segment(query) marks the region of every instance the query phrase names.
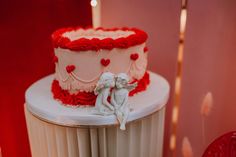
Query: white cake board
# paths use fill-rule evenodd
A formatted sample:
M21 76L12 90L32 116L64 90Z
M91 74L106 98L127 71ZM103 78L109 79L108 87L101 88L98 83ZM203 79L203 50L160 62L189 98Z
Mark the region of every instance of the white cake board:
M53 98L51 91L51 85L54 75L50 75L45 77L31 85L27 90L25 96L27 109L35 116L46 121L60 125L71 126L89 126L110 125L119 124L114 115L106 116L96 115L92 114L93 107L83 107L75 108L64 106L58 101ZM136 120L142 118L151 114L159 110L164 107L167 102L169 95L169 85L167 81L161 76L151 72L150 72L150 80L151 82L146 91L139 93L134 96L129 98L129 102L132 109L130 113L128 118L128 122Z

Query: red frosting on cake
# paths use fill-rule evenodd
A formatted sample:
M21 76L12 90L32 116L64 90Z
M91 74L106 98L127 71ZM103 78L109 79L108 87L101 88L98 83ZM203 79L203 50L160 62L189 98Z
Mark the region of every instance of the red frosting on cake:
M67 32L75 31L80 29L84 29L85 28L74 27L76 28L69 27L71 28L63 28L56 31L52 34L52 38L55 49L56 48L61 47L59 48L67 49L75 51L83 51L92 50L97 51L101 49L105 49L110 50L114 48L127 48L144 43L147 39L147 34L143 31L136 28L122 28L120 29L116 28L110 29L98 28L94 30L112 31L116 31L118 30L125 31L131 31L135 33L125 37L121 37L116 39L108 38L103 39L95 38L90 39L84 38L80 38L75 40L71 40L67 37L64 37L63 34ZM89 29L91 28L86 28Z
M60 86L58 81L57 80L53 80L51 91L52 91L53 95L54 98L60 100L63 104L67 105L76 106L80 106L87 105L94 106L96 101L96 97L98 97L92 92L79 92L75 94L70 94L67 90L63 90ZM133 95L142 91L145 91L150 82L149 75L150 74L146 72L142 79L138 80L134 80L134 81L130 83L134 83L137 82L137 86L134 90L130 91L129 96L133 96Z
M131 83L137 82L137 86L134 90L130 91L129 96L133 96L135 94L146 90L147 87L150 83L149 73L147 72L146 72L143 77L143 78L139 80L135 80L132 82Z
M95 96L93 92L79 92L75 94L70 94L67 90L63 90L60 86L58 81L57 80L53 80L51 91L52 91L53 95L54 98L60 100L63 104L75 106L81 105L79 106L86 105L90 105L94 106L96 99L96 94Z

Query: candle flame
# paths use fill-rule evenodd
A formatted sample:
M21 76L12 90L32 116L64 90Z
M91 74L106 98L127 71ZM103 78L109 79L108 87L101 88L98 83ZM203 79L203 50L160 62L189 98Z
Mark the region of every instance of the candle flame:
M97 5L97 0L91 0L90 3L90 4L92 7L96 7Z
M172 133L170 140L170 149L173 150L176 148L176 136L173 134Z
M182 9L180 17L180 33L184 33L186 28L187 14L187 9Z

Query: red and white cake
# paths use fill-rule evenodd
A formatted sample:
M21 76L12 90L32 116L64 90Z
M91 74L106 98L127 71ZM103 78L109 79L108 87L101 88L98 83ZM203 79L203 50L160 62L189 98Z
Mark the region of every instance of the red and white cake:
M25 112L32 155L34 157L39 157L43 156L50 157L68 156L73 157L103 157L107 156L111 157L126 156L132 157L143 156L162 156L162 152L164 129L165 107L169 94L169 86L167 81L159 75L147 70L147 49L146 45L147 35L144 31L135 28L107 29L100 28L96 29L70 28L58 29L53 33L52 37L54 49L55 74L47 76L34 83L27 89L25 98L26 102Z
M129 76L132 83L137 82L137 87L128 94L131 96L146 89L149 83L149 75L146 71L147 63L147 49L146 45L147 35L144 31L135 28L107 29L100 28L94 29L90 28L86 29L80 28L64 28L56 31L52 34L52 38L54 46L54 51L55 53L54 60L56 68L55 73L55 79L52 84L52 91L54 98L60 100L63 104L76 106L83 105L95 105L96 97L93 91L102 73L109 72L116 74L121 73L125 73Z

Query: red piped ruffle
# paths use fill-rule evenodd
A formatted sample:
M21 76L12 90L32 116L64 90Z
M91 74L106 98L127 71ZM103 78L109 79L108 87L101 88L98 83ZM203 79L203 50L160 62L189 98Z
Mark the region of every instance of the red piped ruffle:
M53 80L51 90L53 94L54 99L58 99L59 100L64 104L75 106L81 105L90 105L94 106L96 99L97 96L93 93L91 92L79 92L76 94L70 94L68 91L61 88L58 81L57 80Z
M75 51L83 51L92 50L97 51L101 49L105 49L110 50L114 48L127 48L144 43L147 39L147 34L143 31L136 28L122 28L120 29L116 28L110 29L98 28L94 30L113 31L121 30L124 31L132 31L135 33L125 37L118 38L116 39L108 38L102 39L94 38L90 39L82 38L75 40L72 41L68 38L63 36L64 33L74 31L81 29L85 29L83 30L89 29L93 29L91 28L86 28L86 29L78 27L74 28L71 27L67 28L63 28L56 31L52 34L52 39L54 47L56 48L61 47L59 48L69 49Z
M135 95L135 94L146 90L148 85L150 84L150 77L148 72L146 72L143 77L142 79L133 81L132 83L137 82L137 87L133 90L129 92L129 96L131 96Z
M68 91L61 88L58 81L57 80L53 80L51 90L53 94L54 99L60 100L63 104L74 106L80 106L87 105L94 106L96 101L96 97L98 97L92 92L79 92L75 94L70 94ZM132 83L136 82L138 83L136 88L134 90L130 91L129 96L133 96L135 94L140 92L145 91L150 82L149 73L146 72L142 79L133 81Z

